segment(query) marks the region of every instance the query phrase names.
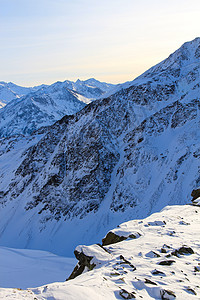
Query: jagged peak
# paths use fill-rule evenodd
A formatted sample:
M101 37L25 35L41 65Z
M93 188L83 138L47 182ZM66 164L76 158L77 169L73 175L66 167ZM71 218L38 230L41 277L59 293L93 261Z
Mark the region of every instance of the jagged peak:
M193 45L199 46L200 44L200 37L196 37L196 38L190 41L185 42L182 46L184 46L188 47L189 45L189 48L192 44Z
M133 85L137 85L145 82L151 78L151 80L155 76L157 76L156 80L160 80L160 75L162 75L161 77L165 76L165 80L167 80L167 78L177 78L182 75L184 76L183 72L181 72L182 70L195 64L200 67L200 37L198 37L192 40L193 41L186 42L179 48L162 61L149 69L132 81L124 84L123 85L125 88Z
M198 55L197 51L200 51L197 49L200 49L200 38L198 37L194 39L194 40L186 42L178 49L168 57L165 61L169 59L170 58L184 60L190 60L190 61L195 59L195 60L199 58L200 56L200 52Z
M189 63L197 61L199 62L200 52L200 38L195 38L194 40L187 42L186 42L179 48L176 51L169 55L170 56L154 67L152 68L161 67L164 69L171 66L173 64L178 63L180 67L181 66L184 64L184 61L188 61Z

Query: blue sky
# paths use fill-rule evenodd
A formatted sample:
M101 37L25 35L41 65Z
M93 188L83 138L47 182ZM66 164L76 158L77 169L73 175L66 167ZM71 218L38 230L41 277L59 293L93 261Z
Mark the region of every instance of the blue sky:
M26 86L44 83L48 84L60 80L73 80L94 77L100 80L115 83L124 82L133 79L150 67L162 60L179 47L186 41L192 40L199 35L200 21L199 17L200 9L200 0L194 0L187 1L173 0L164 1L150 0L66 0L0 0L0 81L11 81Z

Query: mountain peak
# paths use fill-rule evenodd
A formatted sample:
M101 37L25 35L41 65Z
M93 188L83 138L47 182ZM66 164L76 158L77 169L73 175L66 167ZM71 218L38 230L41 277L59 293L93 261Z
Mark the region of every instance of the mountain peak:
M145 83L148 79L153 79L157 82L161 82L165 81L166 83L174 81L181 77L186 77L189 73L194 72L192 73L197 73L197 69L200 69L200 37L196 37L193 41L185 42L181 47L171 54L164 60L149 69L132 81L124 84L125 88L129 86L141 84Z
M99 81L94 78L90 78L86 80L83 82L88 83L97 83L98 82L99 84Z
M190 41L184 43L183 45L189 46L188 45L190 46L191 45L200 45L200 37L196 37L196 38Z
M200 56L200 38L198 37L193 40L188 42L186 42L178 49L174 52L167 58L160 64L169 62L172 63L176 63L177 61L181 62L181 65L183 65L183 61L187 60L188 61L196 61Z
M199 58L200 56L200 38L198 37L194 39L194 40L186 42L177 50L168 57L178 56L181 60L195 60Z

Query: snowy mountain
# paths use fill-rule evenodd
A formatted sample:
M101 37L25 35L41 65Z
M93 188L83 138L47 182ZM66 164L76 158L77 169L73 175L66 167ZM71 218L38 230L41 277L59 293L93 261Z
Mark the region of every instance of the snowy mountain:
M68 80L64 82L65 86L69 89L85 97L86 98L88 98L88 100L84 100L88 103L94 100L101 98L103 98L105 94L113 90L116 86L116 85L99 81L93 78L90 78L90 79L83 81L79 80L79 78L76 82L68 81Z
M136 218L143 218L167 205L188 203L192 189L200 185L199 169L200 143L199 117L200 65L199 55L200 37L193 41L185 44L168 58L142 75L131 83L124 84L122 89L110 97L92 102L74 115L64 117L51 126L42 128L27 137L9 137L0 140L0 197L1 201L0 220L0 244L8 247L41 249L64 255L70 255L77 244L93 243L99 240L110 229L125 221Z
M189 205L184 205L180 206L168 206L160 212L156 213L145 219L137 220L132 220L122 224L108 233L101 244L96 244L89 246L79 245L74 252L79 262L70 276L70 280L64 282L67 276L60 279L63 272L63 264L59 266L59 262L63 262L67 266L69 263L67 259L57 257L40 252L35 254L33 250L23 250L27 256L19 256L22 267L27 266L30 258L35 259L40 258L40 266L30 264L30 268L21 273L21 285L20 284L20 278L18 278L18 288L12 289L0 288L0 299L48 299L73 300L77 299L82 300L91 299L108 300L121 299L163 299L167 300L200 299L200 293L199 279L200 271L200 254L199 247L200 225L200 207ZM28 279L26 275L29 271L29 281L42 280L41 277L46 275L47 280L51 278L52 265L57 273L53 278L57 277L56 282L39 287L22 290L19 287ZM13 262L14 270L17 263L14 259L22 250L16 251L9 250L9 258ZM36 268L41 268L42 271L34 277ZM4 276L1 286L6 288L6 280ZM5 253L1 251L2 260L6 258ZM10 284L11 278L6 278ZM43 270L41 266L47 266ZM17 281L15 277L13 281ZM48 271L45 273L47 267Z
M94 79L88 79L90 80L82 81L78 80L75 82L69 81L61 82L57 82L49 86L44 85L37 88L30 89L26 88L15 88L16 92L20 92L27 95L9 102L6 107L0 110L0 138L3 137L19 134L27 135L31 133L35 130L43 126L47 126L52 124L56 121L60 119L65 115L70 115L75 113L83 108L88 103L103 96L107 92L113 88L113 84L102 83ZM6 85L11 88L13 84L10 83ZM8 93L6 89L7 95L8 97ZM16 98L18 98L17 94Z
M11 82L8 83L0 81L0 108L4 107L5 105L11 101L11 100L20 98L22 96L26 95L31 92L34 91L35 91L42 87L41 86L35 87L29 87L31 88L23 87L19 86Z

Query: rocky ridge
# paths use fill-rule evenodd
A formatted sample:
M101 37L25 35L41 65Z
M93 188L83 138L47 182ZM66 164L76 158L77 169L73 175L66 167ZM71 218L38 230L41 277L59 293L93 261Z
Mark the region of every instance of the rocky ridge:
M66 282L58 282L27 290L11 289L0 289L0 295L2 298L7 297L19 299L49 299L50 297L56 299L78 299L83 300L92 298L105 299L175 299L179 300L184 299L199 299L200 295L199 277L200 275L200 256L199 247L200 221L199 217L200 207L191 205L184 205L176 206L168 206L158 213L152 215L145 219L133 220L124 223L115 228L111 232L119 237L125 237L125 240L107 244L103 246L96 244L90 246L80 245L76 247L75 254L79 261L72 274ZM135 233L141 233L135 237Z

